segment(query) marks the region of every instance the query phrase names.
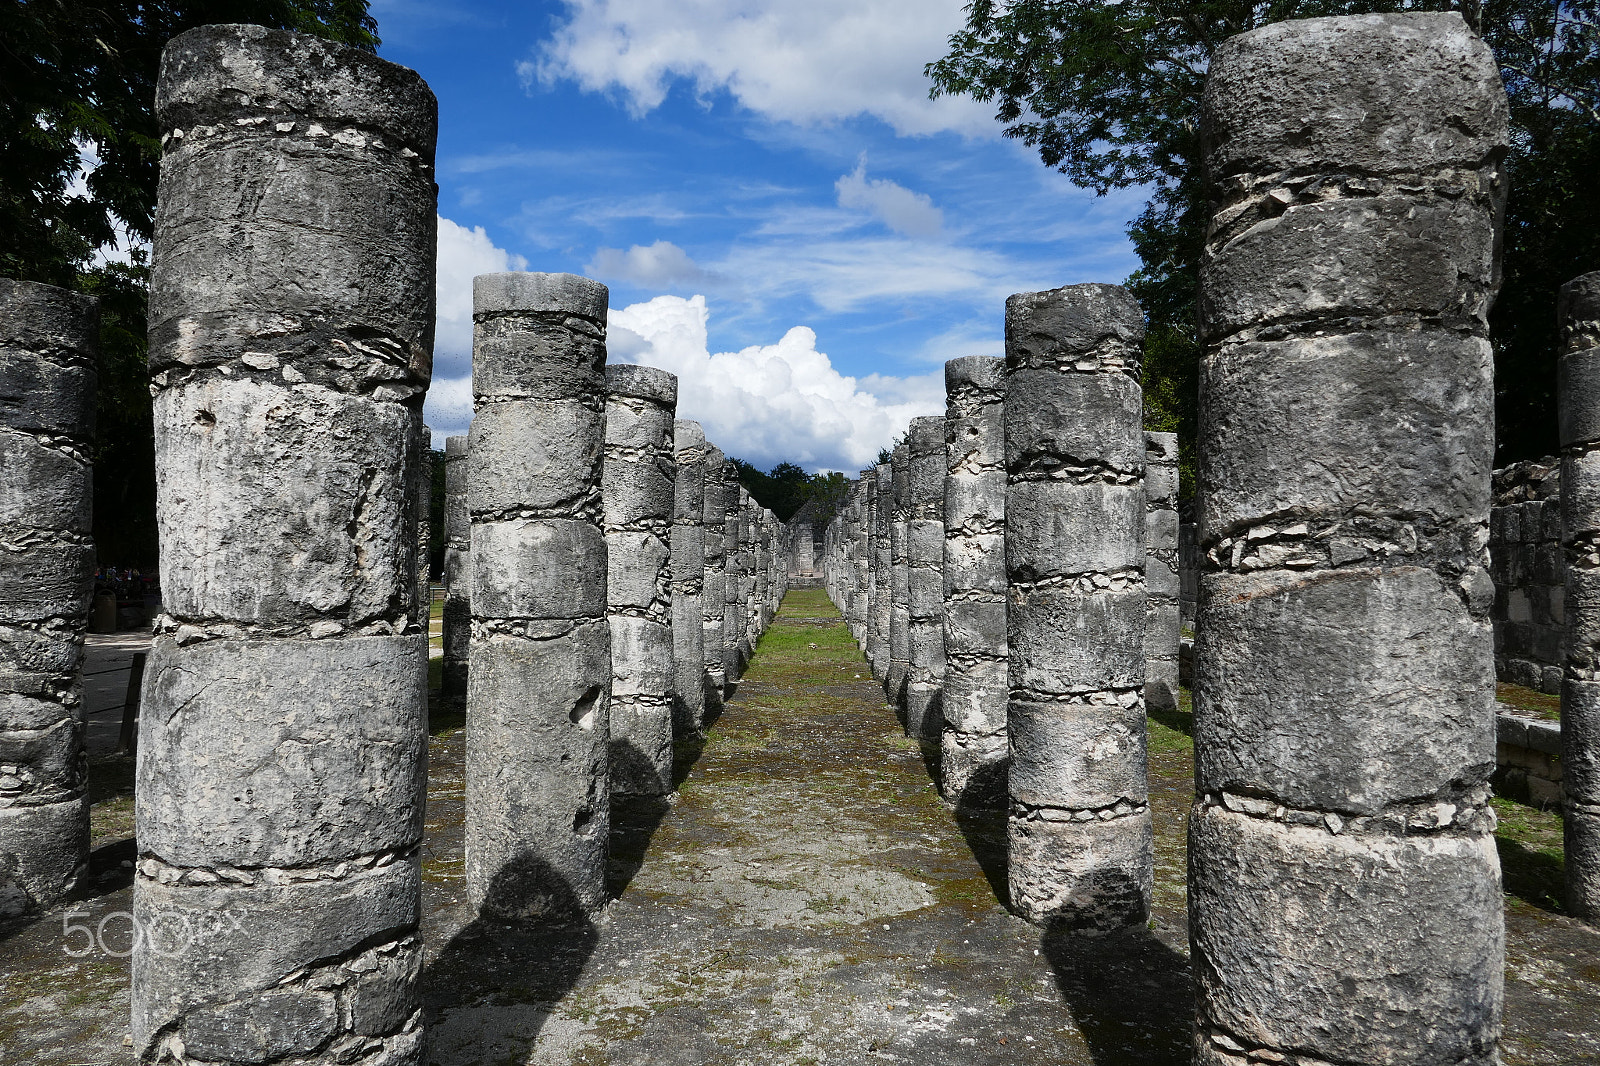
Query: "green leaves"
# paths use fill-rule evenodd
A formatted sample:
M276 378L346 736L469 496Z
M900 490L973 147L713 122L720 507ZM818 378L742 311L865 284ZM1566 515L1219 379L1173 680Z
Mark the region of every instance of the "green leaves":
M1209 213L1199 138L1199 103L1212 52L1228 36L1287 19L1392 11L1460 10L1480 31L1500 61L1510 99L1513 135L1502 294L1490 321L1497 349L1499 463L1554 451L1554 297L1559 284L1600 266L1600 0L1433 0L1389 2L1198 0L973 0L965 27L950 38L948 55L926 66L931 95L959 94L994 103L1005 133L1037 149L1043 162L1097 193L1143 185L1151 199L1127 231L1143 264L1126 282L1144 307L1151 332L1146 374L1147 418L1153 426L1178 428L1186 472L1191 469L1197 382L1194 310L1201 248Z

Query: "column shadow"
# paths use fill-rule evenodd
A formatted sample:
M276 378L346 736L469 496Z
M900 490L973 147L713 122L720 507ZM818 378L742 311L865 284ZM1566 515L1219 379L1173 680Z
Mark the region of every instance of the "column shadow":
M1097 1066L1188 1066L1191 1060L1191 1034L1194 1011L1193 979L1189 960L1142 927L1096 937L1067 934L1045 934L1039 946L1051 969L1057 989L1069 1006Z
M974 773L968 785L954 801L954 817L970 851L982 870L998 902L1010 910L1008 871L1007 812L1007 781L1008 759L984 767Z
M545 903L541 916L515 920L480 917L466 925L426 964L421 981L423 1004L432 1034L432 1062L445 1064L478 1060L487 1020L492 1017L494 1049L508 1061L527 1061L552 1010L576 985L600 938L598 929L564 878L536 855L524 854L501 870L489 887L488 898L522 900L530 883L539 886ZM453 1012L483 1009L485 1014L452 1019ZM470 1045L481 1045L464 1059L457 1056Z

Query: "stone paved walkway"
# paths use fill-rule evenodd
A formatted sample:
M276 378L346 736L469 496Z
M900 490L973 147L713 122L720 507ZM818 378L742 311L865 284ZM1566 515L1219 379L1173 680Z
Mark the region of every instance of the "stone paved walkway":
M1098 940L1047 940L1003 910L1003 831L994 816L955 815L939 802L915 746L906 741L836 612L820 591L792 592L704 749L681 751L676 802L618 804L613 834L613 902L596 920L576 926L515 927L470 921L463 902L460 714L435 707L425 868L426 985L436 1064L856 1064L1185 1064L1191 1007L1184 913L1183 820L1192 790L1187 714L1152 722L1151 787L1157 830L1157 911L1150 929ZM1503 804L1509 936L1506 1063L1600 1063L1600 936L1555 914L1549 896L1561 873L1549 855L1553 817ZM126 1064L127 963L98 949L81 959L66 956L60 913L0 928L0 1063ZM79 906L111 952L125 950L131 834L131 782L125 759L96 763L96 885Z

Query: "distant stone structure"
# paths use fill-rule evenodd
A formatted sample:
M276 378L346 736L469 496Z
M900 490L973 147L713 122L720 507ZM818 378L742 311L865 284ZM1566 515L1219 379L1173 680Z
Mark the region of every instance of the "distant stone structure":
M611 639L610 776L612 792L641 795L664 795L672 789L673 749L672 701L675 684L670 537L673 525L676 470L674 428L678 389L675 375L650 367L614 363L605 368L607 392L602 500L608 564L607 613Z
M611 634L607 619L607 554L600 499L605 425L606 287L569 274L503 273L475 277L470 506L473 526L473 630L466 738L466 873L469 898L478 913L498 918L577 917L604 904L609 824L608 751Z
M305 35L234 24L196 28L168 42L155 97L163 152L154 233L149 321L163 609L144 676L138 747L131 1054L142 1062L421 1063L425 1040L417 984L424 956L418 930L428 711L426 612L417 595L417 417L429 379L436 279L435 98L417 74L363 51Z
M84 742L86 724L81 693L82 651L95 570L95 550L92 538L92 446L99 337L99 305L97 299L45 284L0 279L0 919L50 907L71 893L89 869L89 819Z
M1496 1063L1502 1006L1503 904L1488 783L1496 750L1487 543L1493 437L1493 372L1486 317L1498 280L1498 221L1506 185L1507 101L1495 58L1456 12L1351 16L1277 23L1225 40L1212 56L1201 119L1213 204L1199 291L1202 342L1198 538L1202 552L1195 655L1196 802L1189 824L1190 933L1197 984L1196 1061L1219 1065L1267 1062Z
M1568 912L1591 924L1600 924L1600 271L1578 277L1561 288L1558 306L1559 344L1559 428L1562 453L1563 542L1566 552L1566 657L1562 701L1562 771L1566 806L1564 824Z
M1489 544L1490 572L1496 589L1493 613L1495 670L1499 680L1551 694L1560 693L1565 653L1565 597L1566 567L1561 540L1561 485L1559 457L1512 464L1494 472Z
M1177 434L1146 431L1145 495L1146 499L1146 573L1147 612L1145 636L1146 659L1145 702L1147 711L1174 711L1179 706L1181 625L1179 598L1179 517L1177 507L1179 483Z
M432 454L432 432L423 421L419 410L417 414L415 444L418 455L409 463L414 481L415 508L417 535L417 590L415 601L420 607L425 626L431 627L431 512L433 483Z
M948 463L943 494L944 691L940 783L944 798L961 806L1003 806L1006 798L1008 667L1006 632L1005 508L1006 480L1004 441L1005 360L1000 357L970 356L945 363L947 409L944 424Z
M729 502L730 485L727 479L727 464L724 452L708 443L705 464L703 531L705 566L702 590L704 648L708 683L705 712L709 720L720 713L727 685L731 678L727 675L724 642L724 620L727 576L726 529L730 507Z
M886 684L891 657L892 565L891 529L894 510L892 467L890 463L879 463L873 469L876 503L870 535L870 569L872 581L870 663L874 677L882 684Z
M465 699L468 686L472 614L471 521L467 498L469 476L468 435L446 437L444 523L445 545L443 568L444 601L442 611L442 662L441 695L451 699Z
M902 716L903 722L905 689L910 667L909 543L908 536L911 501L908 446L902 442L894 447L891 454L892 507L890 521L890 593L889 660L885 683L888 701Z
M705 574L705 542L703 518L705 496L707 444L701 424L687 420L674 421L674 507L670 541L671 571L672 629L674 655L673 732L678 737L700 735L706 723L706 699L705 636L702 598Z
M1140 378L1144 315L1121 286L1079 285L1010 297L1006 310L1007 387L1005 421L1009 682L1009 878L1012 907L1022 917L1048 927L1099 932L1145 923L1153 887L1153 835L1147 796L1144 637L1146 625L1144 461Z

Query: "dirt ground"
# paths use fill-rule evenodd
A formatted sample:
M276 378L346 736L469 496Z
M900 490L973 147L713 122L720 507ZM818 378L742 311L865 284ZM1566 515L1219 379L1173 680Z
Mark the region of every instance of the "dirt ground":
M425 850L426 998L437 1064L932 1063L1185 1064L1192 1002L1185 916L1183 823L1192 791L1192 750L1185 711L1151 721L1151 786L1157 833L1157 909L1148 929L1101 939L1046 938L1004 910L1003 821L993 814L952 812L939 800L916 746L906 740L837 613L820 591L793 591L706 744L679 751L680 789L672 802L618 802L613 813L613 904L582 925L510 925L472 920L465 907L461 848L463 739L459 711L436 705ZM72 958L83 936L63 936L63 913L0 927L0 1063L127 1064L127 930L131 874L131 772L124 759L96 762L95 883L66 922L96 929L94 951ZM1499 800L1508 932L1506 1064L1600 1063L1600 935L1560 915L1560 824L1557 816Z

